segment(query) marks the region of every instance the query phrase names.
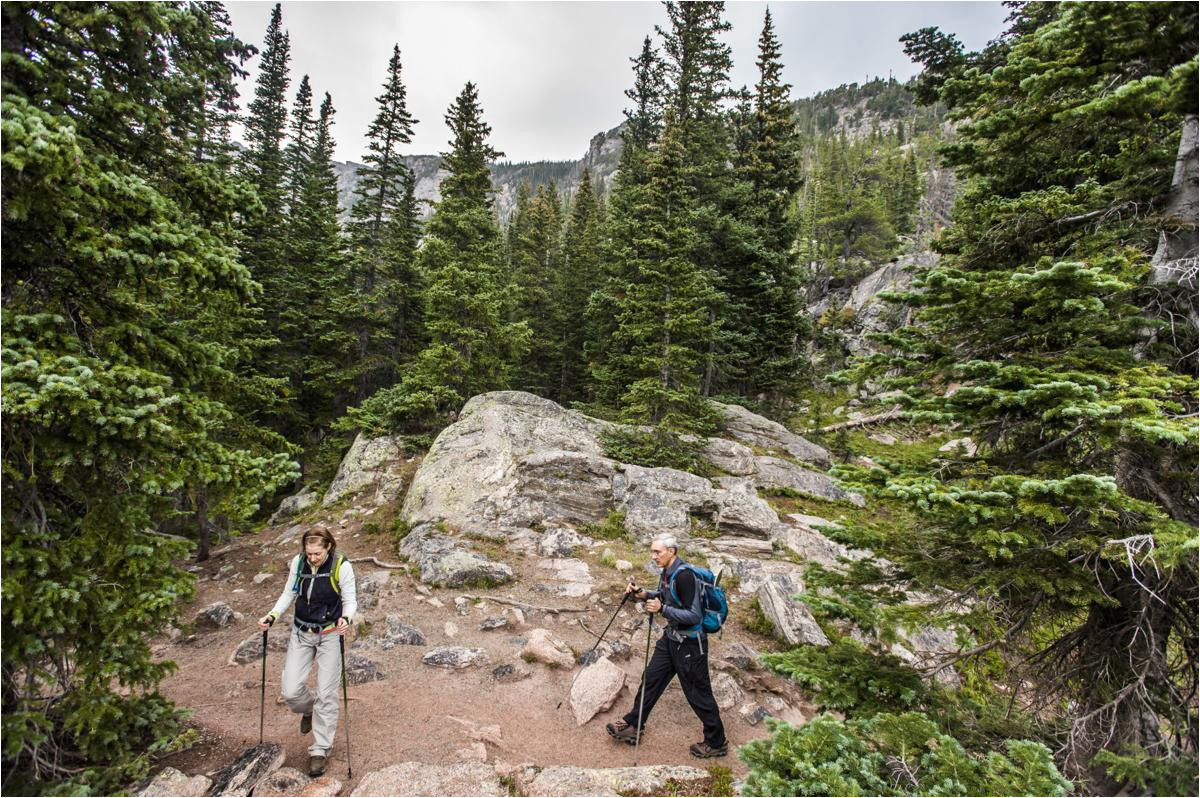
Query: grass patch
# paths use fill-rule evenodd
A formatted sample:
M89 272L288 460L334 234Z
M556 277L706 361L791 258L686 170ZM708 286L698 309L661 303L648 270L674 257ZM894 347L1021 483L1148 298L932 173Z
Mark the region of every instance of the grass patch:
M621 511L610 511L602 523L590 523L582 525L581 531L586 535L593 538L607 540L631 540L629 533L625 525L626 514Z
M690 518L690 533L692 537L706 539L714 539L720 536L720 532L711 522L692 516Z
M617 558L613 552L606 550L601 556L599 560L600 564L615 570L617 566Z

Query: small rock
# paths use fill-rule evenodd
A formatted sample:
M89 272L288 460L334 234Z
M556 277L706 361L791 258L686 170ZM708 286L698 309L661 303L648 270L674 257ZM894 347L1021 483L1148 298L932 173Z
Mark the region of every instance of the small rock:
M725 650L722 660L729 663L738 670L750 671L757 670L759 666L758 659L759 653L747 644L739 642L733 642Z
M436 608L440 608L444 607L444 603L435 597L431 597L427 599L427 603Z
M226 602L215 602L202 610L195 616L195 623L198 628L214 629L223 628L236 620L236 614Z
M467 615L470 611L470 603L466 596L459 596L454 599L455 609L458 615L463 616Z
M372 644L383 650L389 650L397 645L415 645L422 646L426 645L426 638L420 630L404 623L398 615L390 614L385 618L385 629L381 634L370 637Z
M528 636L528 641L521 653L521 657L528 661L538 661L554 667L572 668L575 663L575 657L565 642L555 636L545 628L532 629Z
M587 666L578 674L573 683L569 700L577 725L581 726L589 721L597 714L610 708L625 685L626 675L622 669L606 658L602 658L593 664Z
M262 646L262 632L255 632L241 643L233 653L228 661L232 665L241 665L260 661L263 655ZM283 652L287 650L289 637L287 628L281 630L269 632L267 637L268 641L268 652Z
M422 658L424 664L432 666L459 670L483 664L487 661L487 654L485 650L480 648L474 648L443 646L429 650Z
M769 712L757 703L752 702L742 706L739 710L739 713L749 726L755 726L765 718L770 716Z
M518 625L523 625L526 621L524 611L519 608L513 608L511 611L515 620Z
M729 673L721 672L712 678L711 683L713 694L718 706L722 710L728 710L745 699L745 693Z
M385 675L379 670L378 664L367 658L351 652L347 657L346 676L350 684L359 685L384 679Z
M424 585L416 585L416 591L420 594L427 597L432 595L432 591Z
M254 584L261 584L271 578L272 574L264 572L258 574L253 577Z
M507 628L509 624L509 619L505 616L499 616L485 619L480 623L479 628L481 631L485 631L497 629Z
M959 451L960 447L963 454L968 457L974 457L977 451L977 447L973 440L969 437L964 437L951 440L946 443L937 450L940 452L955 452Z
M898 439L887 433L873 433L867 436L869 439L877 442L883 445L891 446L898 443Z
M161 771L143 788L133 793L137 796L148 796L177 797L202 795L206 794L211 784L211 779L203 775L190 776L172 767L166 767Z
M357 589L358 597L361 602L363 596L377 594L389 582L391 575L388 571L378 571L364 575L357 580Z
M311 780L308 776L293 768L283 767L272 773L259 783L254 792L254 796L297 796L308 786Z
M615 566L618 571L623 572L633 571L634 565L629 561L620 559L615 561Z
M504 683L510 683L522 680L531 676L532 672L528 669L518 664L505 664L496 668L491 672L493 677L497 682Z
M456 637L459 631L457 625L452 622L447 621L444 625L444 632L446 636L452 638Z

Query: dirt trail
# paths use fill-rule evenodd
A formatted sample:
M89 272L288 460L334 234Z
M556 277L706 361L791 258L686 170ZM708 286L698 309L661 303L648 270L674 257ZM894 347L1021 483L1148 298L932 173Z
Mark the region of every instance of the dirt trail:
M385 679L350 687L351 741L355 781L344 785L344 795L367 773L403 761L445 764L471 760L472 728L499 726L501 744L486 743L487 762L617 768L634 764L634 748L610 740L603 727L629 710L640 678L646 641L644 625L632 633L619 628L636 617L624 610L609 634L629 641L634 655L620 664L630 677L612 709L577 727L566 698L574 672L521 662L522 639L532 628L545 627L579 651L588 650L596 639L578 623L598 634L616 606L546 593L547 571L537 568L539 558L499 551L518 575L514 583L488 590L432 589L431 596L444 605L436 608L417 592L418 582L404 572L392 571L375 607L361 613L365 620L379 625L392 612L424 633L428 645L353 649L377 663ZM245 618L225 628L174 641L156 640L156 654L179 664L177 672L162 682L162 693L192 711L204 743L172 758L171 764L190 773L210 771L227 763L243 748L258 742L260 664L229 665L230 655L243 640L258 632L253 620L269 610L282 587L287 559L298 549L297 544L275 544L280 529L271 528L226 547L198 568L197 596L184 618L215 601L225 601ZM720 760L694 760L687 752L688 745L701 739L701 726L674 681L653 712L638 757L638 764L721 764L740 776L746 770L731 748L767 733L763 724L751 727L734 708L722 712L732 754ZM287 766L305 770L310 737L299 735L298 719L278 699L284 652L268 651L264 739L284 745ZM466 616L456 613L455 596L482 592L542 606L589 607L587 613L526 613L525 624L491 631L478 630L481 620L503 614L504 605L472 606ZM488 651L489 664L463 671L448 671L423 664L420 657L431 647L442 645L482 647ZM341 550L350 558L370 556L393 562L397 559L380 537L363 531L358 519L335 528ZM585 552L599 595L618 600L625 576L598 561L604 546ZM506 684L493 679L492 668L511 663L533 671L528 679ZM345 729L340 725L329 772L345 781ZM749 637L731 621L722 640L714 640L714 659L731 642ZM359 578L382 569L362 562L354 567ZM257 585L252 577L268 570L273 575ZM459 630L452 638L444 627L449 621ZM271 635L287 634L282 623ZM762 649L761 637L748 641Z

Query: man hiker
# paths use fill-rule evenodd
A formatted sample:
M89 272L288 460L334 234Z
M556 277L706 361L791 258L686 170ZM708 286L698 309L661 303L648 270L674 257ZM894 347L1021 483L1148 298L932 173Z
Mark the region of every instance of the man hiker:
M711 688L707 658L708 646L702 626L702 595L695 576L678 555L678 545L675 537L668 536L653 540L650 551L655 564L662 569L657 590L641 591L631 580L626 591L636 599L645 601L645 611L651 614L661 612L667 623L665 631L657 642L643 678L645 696L640 687L631 711L621 720L607 725L607 731L615 739L633 745L639 738L638 729L644 730L645 720L673 677L678 675L683 692L690 706L703 723L704 739L690 746L689 753L698 758L718 757L727 755L727 742L718 707Z
M345 634L357 609L355 576L350 562L336 552L336 540L328 530L316 529L302 535L301 552L290 561L284 588L273 609L258 621L259 628L265 631L296 601L294 616L281 683L281 693L292 712L301 714L300 729L302 734L313 733L313 742L309 749L309 775L315 777L324 773L336 733L339 713L338 690L342 673L341 651L339 637ZM314 660L318 667L316 695L307 684Z

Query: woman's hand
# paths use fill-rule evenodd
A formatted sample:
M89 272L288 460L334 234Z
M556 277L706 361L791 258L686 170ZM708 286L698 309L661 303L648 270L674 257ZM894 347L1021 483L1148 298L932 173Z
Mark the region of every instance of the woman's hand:
M258 626L261 631L267 631L275 621L274 617L268 614L258 620Z

